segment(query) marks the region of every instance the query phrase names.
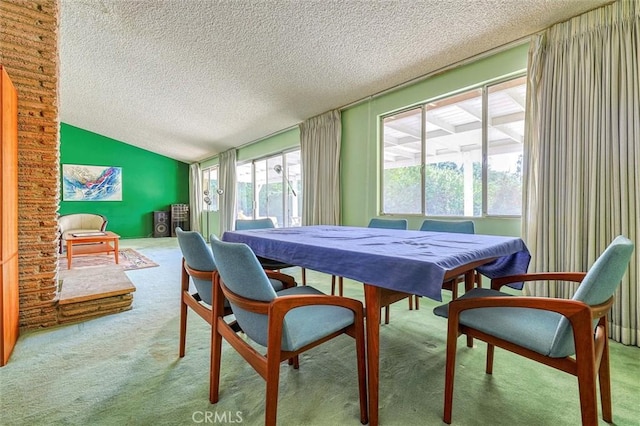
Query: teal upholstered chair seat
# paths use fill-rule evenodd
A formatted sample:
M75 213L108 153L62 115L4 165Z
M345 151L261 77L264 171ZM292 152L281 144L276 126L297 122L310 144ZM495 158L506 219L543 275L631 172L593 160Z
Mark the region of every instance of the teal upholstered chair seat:
M633 242L619 235L606 249L586 273L533 273L492 279L491 289L475 288L448 304L434 309L434 314L448 318L444 421L451 423L457 337L462 334L488 342L486 373L491 374L493 370L493 354L495 345L574 375L578 377L581 412L583 425L598 425L595 378L599 378L603 417L606 422L612 422L607 321L607 315L613 303L613 295L625 273L634 249ZM542 281L573 281L581 283L571 299L511 296L497 290L502 286L513 282Z
M563 316L555 312L526 308L501 308L472 309L463 311L460 315L460 324L474 328L480 331L503 339L507 339L516 344L522 346L546 356L550 355L557 328ZM482 297L499 297L504 296L508 297L511 295L491 289L475 288L461 296L458 300ZM433 310L436 315L447 317L448 313L448 305L441 305ZM562 356L570 356L570 352Z
M356 340L357 370L360 399L360 414L363 425L367 420L366 385L364 351L364 316L362 303L352 299L325 295L314 287L306 286L285 289L277 294L270 284L264 270L255 255L247 245L223 242L212 236L211 245L218 269L214 276L214 327L212 339L212 384L210 400L214 404L218 399L222 338L226 339L261 375L267 381L265 425L276 425L276 418L280 362L287 360L297 368L298 364L298 354L344 333L354 336ZM224 312L222 301L223 296L229 300L232 312L242 329L250 339L266 348L266 355L262 355L234 332L223 318Z

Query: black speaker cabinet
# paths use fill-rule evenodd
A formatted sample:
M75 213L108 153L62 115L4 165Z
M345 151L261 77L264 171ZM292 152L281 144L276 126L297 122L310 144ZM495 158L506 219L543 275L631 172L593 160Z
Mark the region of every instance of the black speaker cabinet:
M169 237L171 233L170 226L170 213L167 211L154 211L154 221L153 236L154 238L163 237Z

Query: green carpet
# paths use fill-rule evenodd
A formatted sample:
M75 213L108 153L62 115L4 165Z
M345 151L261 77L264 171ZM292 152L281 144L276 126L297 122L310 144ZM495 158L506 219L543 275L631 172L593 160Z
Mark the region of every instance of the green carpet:
M175 238L123 240L121 246L133 248L157 263L159 267L126 272L137 289L131 311L68 326L26 333L21 336L8 365L0 369L0 425L181 425L222 423L257 425L264 423L264 381L228 346L224 346L220 400L215 406L208 403L209 338L210 327L194 313L189 316L186 357L178 359L178 340L180 273L180 255ZM496 350L493 376L484 374L485 344L468 349L460 340L455 388L453 425L579 425L580 421L577 381L574 377L501 350ZM408 311L406 299L391 306L391 324L381 327L380 425L441 425L446 321L431 314L436 303L422 297L420 311ZM341 337L301 355L300 371L282 364L278 416L280 425L359 425L354 344L349 337ZM638 425L640 416L640 348L611 343L613 411L615 425ZM308 271L308 282L324 291L329 291L330 276ZM362 285L346 280L345 289L348 296L362 298ZM300 268L291 268L290 272L299 276Z

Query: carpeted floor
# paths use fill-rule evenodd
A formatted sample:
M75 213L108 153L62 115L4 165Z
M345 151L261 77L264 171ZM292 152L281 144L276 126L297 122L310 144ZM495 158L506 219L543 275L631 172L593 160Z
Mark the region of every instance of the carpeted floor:
M123 240L126 244L157 262L159 267L126 272L137 288L132 310L78 324L22 334L8 365L0 369L0 425L178 425L228 423L254 425L264 424L264 381L226 344L223 353L220 402L214 406L208 403L209 325L194 314L189 317L186 357L178 359L178 338L180 278L180 255L174 238ZM580 425L577 382L574 377L497 349L493 376L484 374L484 346L469 348L459 345L453 417L453 425ZM381 327L380 425L441 425L446 321L431 314L436 302L422 298L420 311L408 311L406 300L392 306L391 323ZM302 355L300 371L282 364L278 418L280 425L359 425L354 342L343 336ZM640 349L611 343L613 413L616 426L637 425L640 417ZM330 276L308 271L308 282L324 291L329 291ZM345 289L348 296L362 298L362 285L346 280ZM291 268L291 274L299 274L300 268Z

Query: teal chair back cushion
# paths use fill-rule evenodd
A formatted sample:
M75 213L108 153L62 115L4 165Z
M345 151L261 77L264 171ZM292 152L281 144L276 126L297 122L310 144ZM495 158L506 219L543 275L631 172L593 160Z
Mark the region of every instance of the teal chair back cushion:
M176 227L176 234L182 254L187 264L190 268L202 271L216 271L216 265L211 250L204 239L198 232L192 231L183 231L180 227ZM191 278L202 301L211 305L212 287L211 280L205 280L192 277Z
M594 306L605 302L614 294L624 275L634 249L633 243L626 237L618 236L599 257L589 270L572 299ZM560 321L557 328L550 352L550 357L563 357L575 354L572 330L569 321L563 317Z
M271 218L263 218L261 219L256 219L252 220L248 219L240 219L236 220L235 225L236 230L240 231L242 230L263 229L276 228Z
M276 294L254 254L247 245L223 242L212 236L211 241L212 249L216 259L219 272L224 283L231 291L246 298L268 302L279 296L321 295L321 292L309 286L292 287ZM281 346L282 350L294 351L331 334L353 323L354 316L351 310L336 306L312 305L293 309L286 314L283 325ZM238 323L246 334L254 341L266 347L268 342L268 319L267 315L248 312L231 303L231 307Z
M443 232L473 234L475 233L474 222L469 220L465 221L454 221L434 220L428 219L424 220L419 231Z
M265 302L270 302L276 297L276 293L264 271L251 249L246 244L222 242L213 235L210 241L220 275L226 287L234 293L245 298ZM245 333L253 340L263 346L267 346L267 333L268 317L264 315L246 311L231 303L230 304L233 312L239 324Z
M368 228L390 229L407 230L407 219L382 219L374 218L369 221Z

